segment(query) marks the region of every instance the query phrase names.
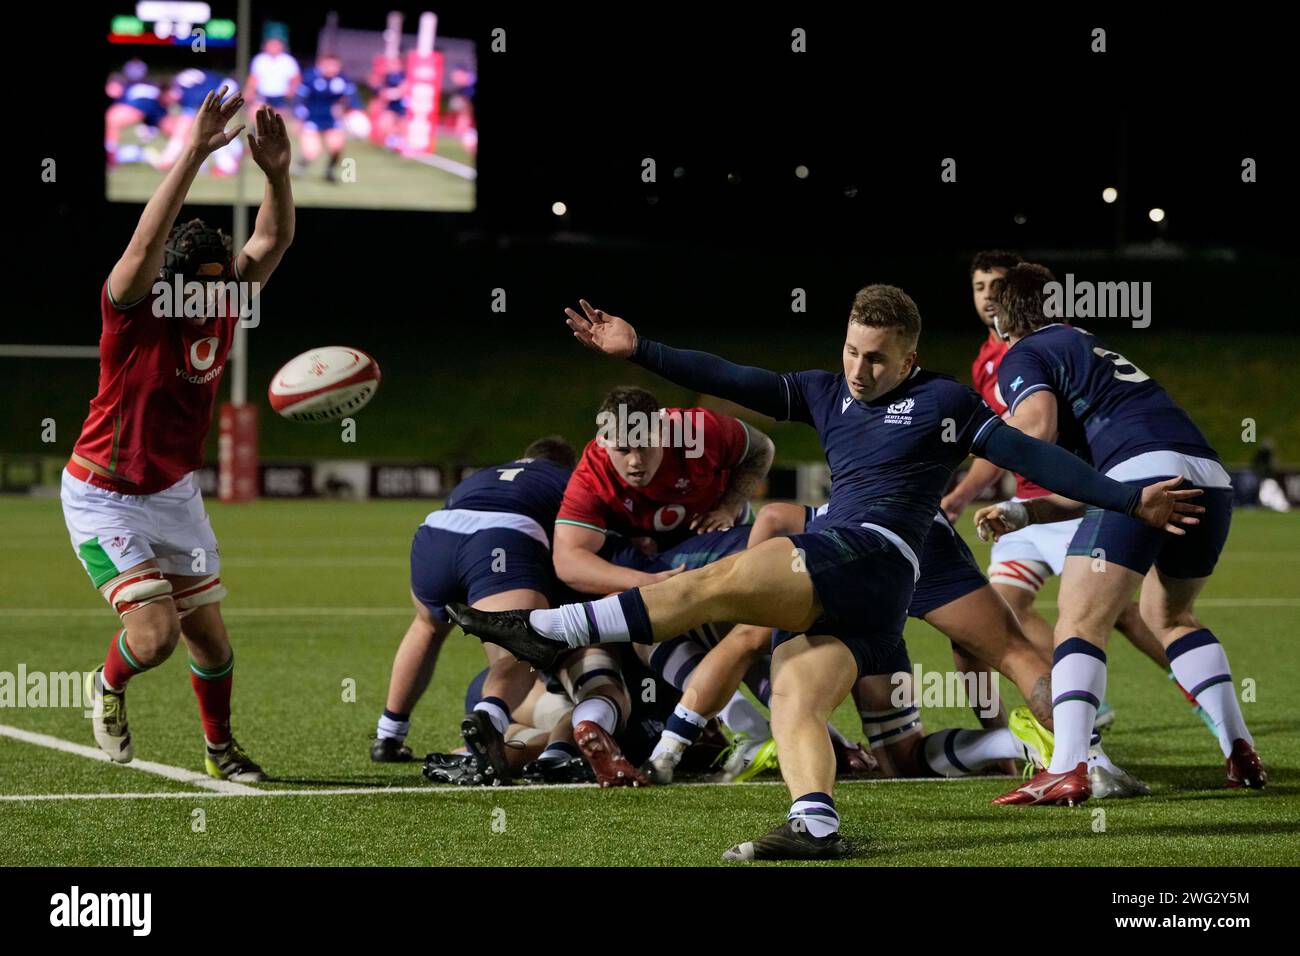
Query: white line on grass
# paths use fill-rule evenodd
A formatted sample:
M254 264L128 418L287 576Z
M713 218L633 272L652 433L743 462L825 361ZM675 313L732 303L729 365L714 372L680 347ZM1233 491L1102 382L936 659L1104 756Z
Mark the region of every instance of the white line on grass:
M261 792L246 785L213 778L195 771L149 761L134 760L127 764L117 764L123 767L149 773L193 786L213 791L221 795L254 795ZM98 749L68 741L48 735L0 724L0 736L106 763L113 763L107 755Z
M464 164L436 154L421 154L411 157L420 162L438 168L470 181L475 181L477 173L474 167Z
M444 795L491 792L496 793L589 789L600 789L595 783L571 783L567 784L520 784L505 788L465 787L446 785L335 788L331 789L259 789L247 787L240 791L222 791L210 793L161 792L153 793L84 793L0 795L0 802L75 801L127 799L202 799L211 797L368 796L395 794L411 794ZM991 775L977 775L964 777L878 778L837 781L836 786L894 783L951 783L975 780L1010 779ZM695 781L676 783L672 787L720 787L785 786L782 780L769 780L736 784Z

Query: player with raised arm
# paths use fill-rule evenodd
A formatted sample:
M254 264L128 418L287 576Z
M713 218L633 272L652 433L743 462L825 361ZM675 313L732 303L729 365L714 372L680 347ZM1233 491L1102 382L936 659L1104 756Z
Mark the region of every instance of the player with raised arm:
M235 781L264 780L264 774L233 739L229 725L234 658L219 606L225 594L217 545L193 471L200 467L217 392L244 302L269 280L293 238L295 217L289 178L290 146L282 118L269 109L258 110L248 148L267 179L253 234L232 259L228 236L198 219L174 226L187 193L206 157L233 141L243 127L225 128L243 105L238 94L223 100L224 90L210 92L195 113L187 146L144 208L134 235L101 289L100 387L62 478L61 502L73 547L89 575L123 623L109 645L106 662L86 678L96 742L115 762L129 762L135 753L127 721L125 691L131 678L164 662L183 638L190 656L191 680L202 718L207 773ZM205 315L189 316L178 305L169 311L162 293L174 279L206 285Z
M1243 718L1223 646L1195 615L1195 601L1213 571L1228 535L1233 497L1230 480L1213 449L1185 411L1150 376L1082 330L1051 321L1045 314L1046 285L1055 279L1046 267L1026 263L1009 270L995 294L998 333L1011 345L998 370L999 388L1009 403L1008 424L1034 438L1084 449L1099 471L1133 488L1167 479L1186 481L1204 496L1204 519L1178 538L1155 533L1130 516L1069 503L1065 510L1073 517L1086 513L1071 541L1062 574L1052 679L1056 744L1050 768L996 801L1005 804L1077 803L1092 794L1086 766L1088 743L1107 679L1105 646L1115 621L1140 585L1141 614L1158 637L1177 679L1213 719L1231 787L1263 788L1267 778ZM1046 508L1059 509L1065 502L1044 500ZM1007 510L1027 513L1032 502ZM1107 573L1093 571L1100 560Z
M568 648L604 642L654 643L712 620L774 626L772 714L782 771L793 801L786 823L760 839L740 844L725 854L728 859L841 857L849 852L831 796L836 766L825 724L860 675L871 673L897 649L920 565L917 557L952 472L971 450L1081 500L1118 511L1179 534L1192 506L1181 500L1199 493L1173 491L1177 479L1140 489L1101 476L1069 453L1010 428L968 388L916 365L921 316L911 298L895 287L875 284L858 291L849 314L839 374L818 370L781 374L729 362L711 354L677 349L640 337L628 322L582 303L583 315L567 309L569 325L580 342L606 355L628 358L682 386L707 391L778 419L801 421L817 429L831 469L832 490L827 513L816 531L775 539L698 570L605 599L527 613L484 614L457 604L448 610L467 632L502 645L521 658L544 667Z

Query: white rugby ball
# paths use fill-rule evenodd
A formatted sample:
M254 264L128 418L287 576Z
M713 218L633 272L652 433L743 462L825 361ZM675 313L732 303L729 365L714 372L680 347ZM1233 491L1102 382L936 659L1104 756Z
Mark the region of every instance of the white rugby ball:
M268 390L269 403L281 416L294 421L314 423L333 421L356 412L366 405L376 392L380 381L380 369L372 356L358 349L340 346L326 346L302 353L285 364L273 377Z

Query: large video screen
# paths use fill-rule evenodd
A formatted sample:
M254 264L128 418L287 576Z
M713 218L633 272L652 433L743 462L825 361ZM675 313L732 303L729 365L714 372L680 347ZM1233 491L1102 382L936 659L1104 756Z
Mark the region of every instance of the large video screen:
M108 199L144 203L183 152L195 113L211 89L242 90L247 105L233 123L251 123L253 110L265 102L283 115L293 140L295 201L302 206L467 211L475 207L477 131L474 103L477 63L474 41L438 35L436 12L387 13L378 5L369 13L340 15L304 7L276 19L261 16L253 3L249 69L237 70L235 5L182 0L140 0L111 18L108 36L112 64L106 87L105 133ZM189 203L234 203L241 165L245 167L245 200L255 203L261 194L260 176L242 136L207 158L189 194Z

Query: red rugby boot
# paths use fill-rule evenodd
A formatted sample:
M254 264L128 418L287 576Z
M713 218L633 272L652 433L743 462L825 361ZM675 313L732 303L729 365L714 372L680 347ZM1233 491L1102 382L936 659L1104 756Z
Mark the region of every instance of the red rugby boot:
M595 773L598 784L602 787L629 786L650 786L650 779L628 761L612 737L594 721L582 721L574 729L575 742Z
M1058 805L1075 806L1091 797L1091 786L1088 778L1086 762L1080 761L1074 769L1067 772L1054 774L1047 770L1040 771L1019 787L994 799L993 805Z
M1243 739L1239 738L1234 741L1231 754L1226 758L1227 774L1227 787L1234 788L1263 789L1267 781L1267 774L1258 755L1251 744Z

